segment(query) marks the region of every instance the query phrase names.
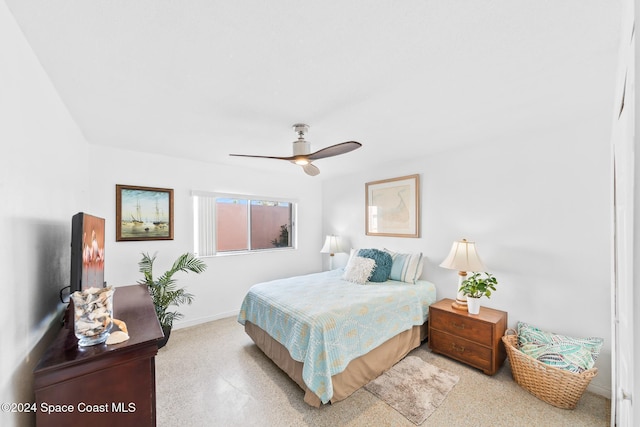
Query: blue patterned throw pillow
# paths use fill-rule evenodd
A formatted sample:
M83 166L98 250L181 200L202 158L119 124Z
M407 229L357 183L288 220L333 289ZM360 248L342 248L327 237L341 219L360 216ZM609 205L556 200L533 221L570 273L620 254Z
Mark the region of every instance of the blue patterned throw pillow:
M361 249L357 252L359 257L369 258L375 260L375 268L369 280L371 282L386 282L389 278L392 265L392 258L388 253L377 249Z

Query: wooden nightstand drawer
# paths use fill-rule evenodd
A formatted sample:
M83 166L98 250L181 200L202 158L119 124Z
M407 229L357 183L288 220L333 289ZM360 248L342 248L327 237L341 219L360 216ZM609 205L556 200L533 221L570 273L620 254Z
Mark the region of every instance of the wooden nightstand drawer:
M472 340L480 344L488 346L492 345L492 338L493 325L476 319L460 316L456 314L442 311L432 317L433 324L432 325L433 328L441 331L450 333L456 336Z
M428 338L429 346L433 352L440 353L483 370L486 374L491 375L495 374L507 356L501 338L505 332L507 326L508 314L504 311L481 307L479 315L471 315L464 311L456 310L452 308L453 299L443 299L430 306L428 321Z
M441 353L470 365L486 371L491 370L492 350L490 347L485 347L467 340L438 331L432 331L430 344L432 351Z

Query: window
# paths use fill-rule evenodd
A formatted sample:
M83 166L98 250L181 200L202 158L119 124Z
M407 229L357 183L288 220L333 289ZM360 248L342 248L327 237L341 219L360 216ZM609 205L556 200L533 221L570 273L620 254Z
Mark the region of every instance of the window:
M294 247L294 239L295 223L294 219L295 205L294 201L235 195L194 192L194 217L195 231L194 235L195 247L194 252L199 256L207 256L219 253L228 253L278 249Z

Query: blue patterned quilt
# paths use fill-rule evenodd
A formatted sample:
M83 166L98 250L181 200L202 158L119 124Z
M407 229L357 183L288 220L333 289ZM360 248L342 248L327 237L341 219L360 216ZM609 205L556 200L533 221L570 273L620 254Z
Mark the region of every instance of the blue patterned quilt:
M258 326L287 348L292 358L303 363L303 379L308 388L316 394L324 404L329 402L333 395L331 376L343 371L351 360L365 354L397 334L426 321L429 305L436 301L436 288L431 282L419 281L413 285L402 282L391 281L361 285L341 280L342 270L330 271L283 279L257 284L250 288L242 304L238 320L243 325L248 321Z

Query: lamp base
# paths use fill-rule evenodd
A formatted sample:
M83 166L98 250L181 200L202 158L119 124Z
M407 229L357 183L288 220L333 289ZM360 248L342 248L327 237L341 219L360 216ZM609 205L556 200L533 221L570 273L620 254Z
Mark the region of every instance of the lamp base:
M460 290L465 279L467 275L467 271L458 271L458 285L456 289L457 292L455 301L452 304L452 308L462 311L468 311L468 309L466 297Z
M451 305L453 309L464 311L468 311L468 307L465 301L464 303L458 301L454 301Z

